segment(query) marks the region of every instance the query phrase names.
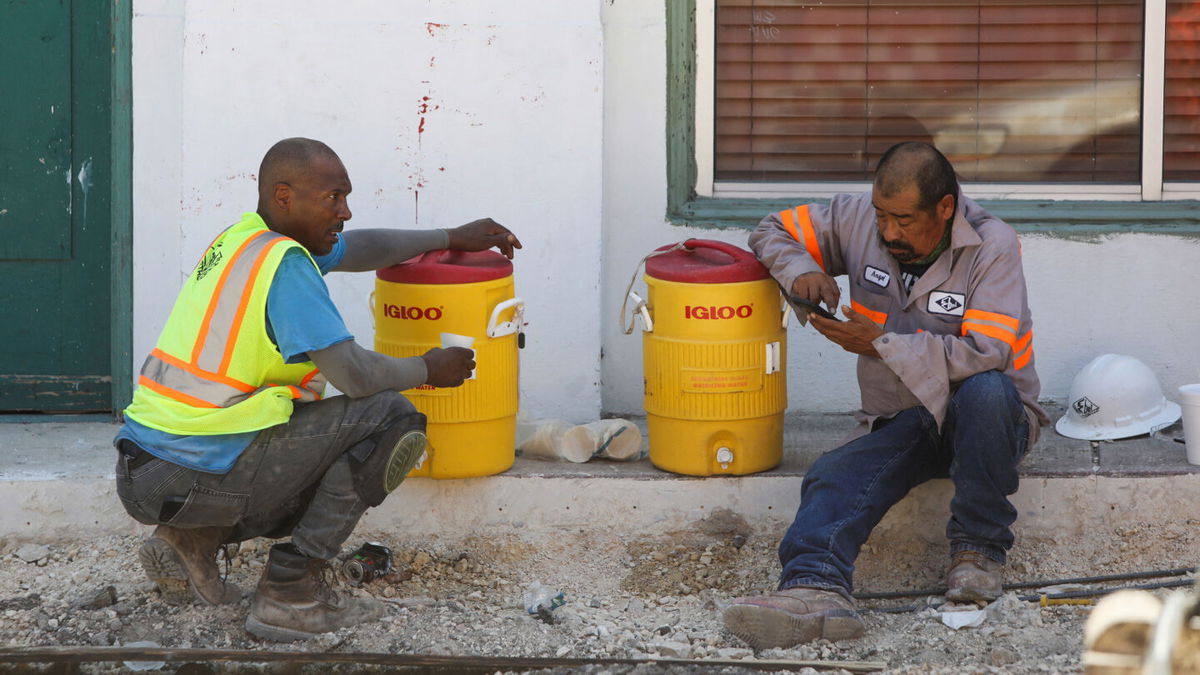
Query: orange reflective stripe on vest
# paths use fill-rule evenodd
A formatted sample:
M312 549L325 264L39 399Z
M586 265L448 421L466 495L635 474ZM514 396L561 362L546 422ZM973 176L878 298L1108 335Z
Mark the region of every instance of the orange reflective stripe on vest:
M146 360L141 372L142 378L158 384L161 388L154 388L160 394L183 401L177 394L188 397L194 401L202 401L209 407L227 407L245 398L256 389L253 386L218 374L209 372L175 358L158 349L154 349Z
M284 236L265 230L253 235L239 247L224 270L211 299L192 351L191 362L206 371L223 374L227 372L233 348L236 344L247 302L252 292L263 261L273 247L287 240ZM213 334L224 336L223 340L209 341L209 336Z
M152 351L143 366L139 382L160 394L186 404L201 407L229 407L264 389L277 385L254 386L227 376L228 371L251 297L263 264L272 248L289 240L285 237L267 229L253 235L241 244L221 273L192 348L190 363L156 348ZM309 383L324 385L318 370L312 370L298 387L289 387L295 399L310 401L320 399L320 394Z

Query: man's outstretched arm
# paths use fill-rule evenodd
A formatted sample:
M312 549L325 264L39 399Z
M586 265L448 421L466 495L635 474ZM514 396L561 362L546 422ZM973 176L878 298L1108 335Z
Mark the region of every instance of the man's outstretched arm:
M516 248L521 248L520 242L508 229L489 218L485 218L452 229L418 230L376 229L349 230L342 233L345 245L345 255L332 271L349 272L371 271L402 263L416 256L431 250L444 249L476 251L498 248L502 254L511 259Z
M388 389L402 391L426 384L441 387L453 387L461 385L475 366L472 351L463 348L433 349L418 357L397 358L364 349L353 340L345 340L327 348L308 352L308 356L332 385L351 398L365 397Z

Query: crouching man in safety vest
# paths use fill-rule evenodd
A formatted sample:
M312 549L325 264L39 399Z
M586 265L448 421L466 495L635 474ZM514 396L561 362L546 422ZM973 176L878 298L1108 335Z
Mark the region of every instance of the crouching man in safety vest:
M951 546L947 598L954 601L990 601L1002 593L1000 571L1014 539L1010 527L1018 514L1007 498L1018 489L1018 465L1048 419L1036 401L1040 388L1034 366L1031 317L1017 237L1013 229L961 194L952 166L940 152L925 143L907 142L890 148L880 159L871 193L835 196L828 205L804 205L768 216L750 236L749 245L783 288L801 299L837 308L841 296L833 277L847 274L851 305L841 307L845 322L808 313L807 319L824 337L858 356L857 373L861 396L860 425L845 444L818 458L802 481L800 509L778 548L783 569L777 591L764 596L735 599L723 614L726 627L755 648L786 647L819 638L834 640L861 636L864 628L851 596L855 560L863 544L886 512L915 486L934 477L951 477L955 488L946 533Z
M475 252L495 247L510 258L521 244L508 229L486 218L449 230L413 231L374 229L341 232L351 214L346 200L352 185L340 158L323 142L293 137L276 143L265 155L260 168L258 208L218 235L189 275L155 347L146 360L124 424L114 441L118 451L117 492L126 510L139 522L159 525L138 553L142 567L169 602L235 603L243 594L219 576L216 557L223 545L256 537L291 538L272 547L245 624L249 633L272 640L297 640L375 619L384 613L379 601L351 598L330 588L322 569L334 558L367 508L378 505L403 479L425 450L425 418L398 392L424 384L459 387L474 367L472 351L460 348L432 349L420 357L395 358L359 348L334 305L322 276L331 271L367 271L397 264L429 250L448 248ZM322 398L326 380L346 395Z

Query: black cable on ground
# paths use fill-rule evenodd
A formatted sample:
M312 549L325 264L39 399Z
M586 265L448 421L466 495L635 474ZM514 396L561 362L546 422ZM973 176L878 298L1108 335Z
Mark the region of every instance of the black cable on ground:
M1167 588L1172 588L1195 585L1194 580L1184 579L1146 584L1132 585L1110 588L1091 589L1051 594L1029 594L1017 596L1021 601L1039 601L1044 597L1048 601L1081 598L1089 598L1104 595L1121 590L1149 590ZM859 611L867 612L890 613L905 613L938 606L930 604L913 604L895 607L873 608L863 608Z
M1094 583L1175 576L1180 576L1192 573L1196 568L1186 567L1160 570L1124 573L1086 577L1079 577L1038 581L1017 582L1003 585L1004 590L1011 590L1035 588L1073 583ZM932 595L944 595L947 589L942 587L932 589L862 593L854 594L854 598L860 600L891 599Z

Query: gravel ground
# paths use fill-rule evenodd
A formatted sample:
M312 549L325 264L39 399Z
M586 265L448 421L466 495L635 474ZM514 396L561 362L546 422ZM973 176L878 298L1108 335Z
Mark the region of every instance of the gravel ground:
M882 661L888 674L1079 673L1083 625L1090 607L1069 605L1041 607L1010 594L990 606L981 626L954 630L943 624L941 609L974 609L944 607L939 597L914 597L888 603L932 605L903 613L875 612L883 601L861 601L867 627L865 638L837 643L822 641L792 649L754 653L722 628L719 611L734 596L770 590L780 569L775 554L778 526L753 528L735 517L719 513L693 531L632 541L592 532L541 534L535 539L521 531L455 540L407 542L379 532L355 532L352 545L375 539L393 548L397 573L349 591L389 600L390 612L382 621L323 636L309 643L282 645L258 641L242 629L250 598L228 607L172 606L163 602L136 562L141 536L122 536L65 541L5 542L0 546L0 638L7 647L126 646L143 641L174 648L579 658L734 660ZM1196 557L1195 523L1126 529L1072 549L1059 542L1020 542L1011 557L1006 580L1046 579L1182 566ZM937 587L944 573L945 551L886 544L871 540L859 564L859 592ZM748 673L762 670L719 664L598 665L551 669L556 673ZM229 578L249 593L261 573L270 541L260 540L244 543L230 563ZM526 613L522 603L526 586L535 581L562 593L567 603L549 613L548 621ZM239 666L257 672L352 672L341 667ZM87 664L82 672L128 672L129 665ZM162 672L214 672L218 669L166 664Z

